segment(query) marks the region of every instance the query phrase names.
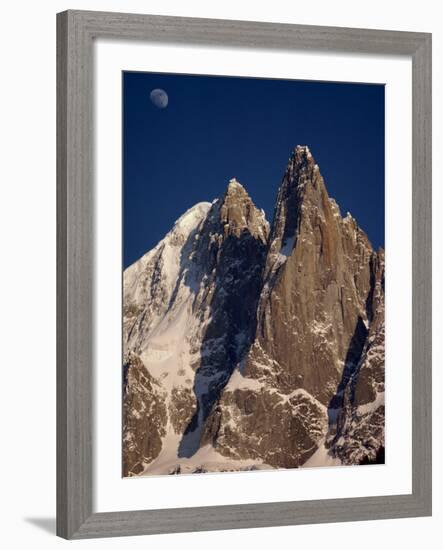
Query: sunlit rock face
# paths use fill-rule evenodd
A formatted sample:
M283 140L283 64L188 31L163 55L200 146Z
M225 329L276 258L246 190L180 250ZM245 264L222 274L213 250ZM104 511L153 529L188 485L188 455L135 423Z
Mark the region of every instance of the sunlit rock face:
M244 187L234 178L228 183L225 193L212 203L200 203L181 216L164 240L124 272L124 304L123 337L125 364L123 461L125 475L238 470L256 468L291 468L305 465L354 464L375 460L384 448L384 251L375 252L366 236L349 213L343 219L337 204L329 197L319 168L307 146L297 146L290 158L277 195L273 221L270 227L262 211L257 209Z

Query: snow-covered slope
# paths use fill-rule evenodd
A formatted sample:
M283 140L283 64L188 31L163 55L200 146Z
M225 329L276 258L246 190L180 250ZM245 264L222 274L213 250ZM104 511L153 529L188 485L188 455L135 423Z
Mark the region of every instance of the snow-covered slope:
M211 203L199 203L185 213L159 244L124 272L124 475L217 471L355 463L374 460L384 443L384 251L374 252L365 234L349 214L343 219L336 202L329 198L320 171L307 147L297 146L290 160L278 193L272 228L239 182L231 179L223 196Z
M158 333L165 329L158 326L160 322L165 320L165 315L171 305L182 302L190 292L190 288L179 284L179 279L183 272L191 268L190 256L195 239L198 238L199 230L211 206L211 203L204 202L196 205L190 209L178 219L173 228L157 246L124 271L124 340L128 345L130 349L139 353L147 346L149 338L156 327ZM174 304L170 303L175 291Z
M193 328L193 314L192 309L198 276L198 267L192 261L192 250L210 208L211 203L199 203L178 219L173 228L157 246L124 271L124 311L123 334L125 368L124 407L124 475L141 473L146 465L163 449L176 445L176 433L184 429L187 418L195 406L192 389L194 377L190 347L190 338ZM151 440L156 440L155 451L151 450ZM153 381L147 387L146 379ZM152 405L158 402L159 407Z

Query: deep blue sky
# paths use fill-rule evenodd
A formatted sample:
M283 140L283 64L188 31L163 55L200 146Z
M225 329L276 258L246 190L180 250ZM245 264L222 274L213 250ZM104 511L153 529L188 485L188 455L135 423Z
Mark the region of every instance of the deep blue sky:
M337 200L343 215L350 211L376 248L384 245L384 86L283 80L161 74L157 73L123 72L123 147L124 159L123 182L124 237L123 242L124 267L129 265L154 246L171 228L175 220L186 210L198 202L211 201L223 193L230 178L235 177L243 184L257 206L265 210L267 218L271 222L276 195L292 149L298 144L309 146L324 178L330 196ZM163 88L170 98L167 109L159 109L150 102L149 95L153 88Z

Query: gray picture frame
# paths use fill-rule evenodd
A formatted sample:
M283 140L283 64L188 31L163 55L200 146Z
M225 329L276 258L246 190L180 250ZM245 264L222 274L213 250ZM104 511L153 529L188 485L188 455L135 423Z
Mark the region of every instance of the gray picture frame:
M431 515L431 34L421 33L221 20L80 11L65 11L57 16L57 535L69 539L181 532L409 517ZM93 167L93 41L102 38L294 50L326 51L407 56L412 59L412 97L413 137L412 148L413 188L412 192L413 240L412 415L412 494L402 495L187 508L93 513L93 442L92 422L93 400L93 285L94 259L93 218L94 214Z

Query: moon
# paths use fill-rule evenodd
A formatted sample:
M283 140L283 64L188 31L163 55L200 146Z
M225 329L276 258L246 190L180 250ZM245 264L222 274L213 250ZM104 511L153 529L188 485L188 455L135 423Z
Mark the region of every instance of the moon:
M166 92L162 89L160 89L156 88L151 91L150 95L150 99L154 106L160 109L165 109L168 105L168 96Z

